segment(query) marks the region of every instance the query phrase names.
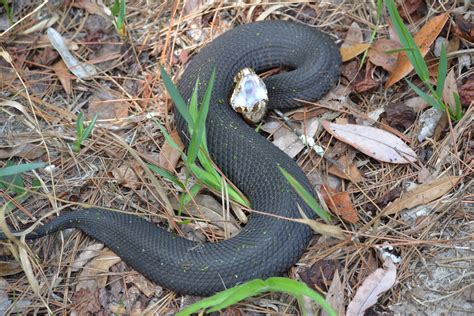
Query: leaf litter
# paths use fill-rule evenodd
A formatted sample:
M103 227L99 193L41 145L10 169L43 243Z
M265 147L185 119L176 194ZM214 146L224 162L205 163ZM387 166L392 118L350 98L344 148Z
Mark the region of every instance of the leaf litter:
M326 98L288 114L304 131L311 119L332 121L342 119L351 124L365 122L377 129L389 130L417 153L419 160L408 164L386 163L365 155L356 145L349 156L346 148L339 151L336 140L319 125L313 135L317 143L324 147L328 160L302 148L294 157L309 177L327 185L348 197L360 220L354 223L336 218L326 227L317 227L324 235L316 234L303 258L288 274L293 278L302 267L329 260L338 266L339 277L328 278L324 284L341 292L335 308L342 315L363 281L379 266L373 254L375 246L388 239L402 251L405 260L397 267L400 278L390 291L383 292L369 311L377 313L418 313L439 314L446 311L471 310L463 290L470 281L469 274L468 253L463 250L473 227L467 226L473 213L468 205L472 184L468 177L461 177L455 186L445 183L440 194L428 189L419 194L425 198L420 205L397 211L400 216L381 216L384 209L390 205L405 205L407 183L416 188L442 179L468 174L472 168L472 152L469 148L472 126L472 78L469 74L470 60L466 53L470 49L465 24L455 14L451 15L450 33L447 22L440 34L450 43L463 38L449 57L465 113L465 118L440 129L440 123L433 124L433 135L420 142L417 133L422 130L421 119L427 105L400 81L395 88L384 90L381 85L397 54L384 54L389 47L378 47L386 38L398 42L384 12L378 26L372 4L343 1L336 6L324 2L315 7L301 3L273 6L265 3L221 6L214 2L200 2L193 7L189 16L181 14L182 9L153 1L136 9L134 2L127 2L127 39L123 43L117 36L104 6L92 7L90 1L76 1L68 8L54 5L46 9L57 12L49 22L45 17L50 11L41 11L42 15L25 17L24 23L6 34L5 46L12 63L0 59L0 74L3 97L21 106L0 108L0 128L15 145L33 135L34 144L44 149L40 156L28 156L25 148L16 155L24 159L52 161L55 167L52 182L49 173L26 174L25 186L37 175L44 183L44 191L36 193L16 208L11 218L13 224L29 225L36 220L22 211L33 211L36 217L44 215L53 206L75 201L126 210L146 217L156 224L171 223L170 227L180 233L186 226L206 237L216 232L215 240L226 238L222 228L215 225L184 225L181 217L170 218L157 199L158 189L150 184L147 176L139 175L140 186L118 185L113 170L127 161L132 165L135 158L114 137L119 134L147 163L157 163L165 142L150 117L157 119L172 132L174 124L172 110L156 77L158 63L180 67L208 41L242 21L250 22L262 15L270 19L288 18L304 21L329 33L339 41L346 38L348 26L355 21L363 32L377 25L377 35L369 48L368 65L361 65L363 49L352 47L349 78ZM92 290L78 290L79 275L90 263L80 262L77 272L70 274L67 258L79 258L80 250L95 242L79 233L66 232L27 244L35 251L23 253L23 258L39 258L28 270L28 278L41 286L33 288L22 273L5 276L7 293L19 314L34 307L46 313L48 308L54 313L74 312L148 314L174 314L190 300L161 288L154 292L143 278L133 273L122 263L111 266L96 278L107 281L105 287ZM51 66L58 62L50 52L44 51L46 27L51 23L61 33L73 55L81 61L101 62L100 74L87 81L78 81L71 72L55 72ZM106 114L99 133L94 133L86 149L78 155L68 152L68 144L74 137L74 119L78 112ZM264 299L251 299L230 309L243 314L250 309L268 313L297 314L300 310L292 297L269 293ZM412 31L426 24L430 17L444 13L445 8L436 3L426 7L411 1L398 9L406 14L405 22ZM82 22L98 15L105 16L98 29ZM391 113L387 106L399 103L414 109L415 121L402 106ZM168 181L158 182L171 197L179 193ZM180 161L170 163L178 173L183 172ZM436 66L435 53L430 52L426 59ZM36 7L30 2L21 12L32 12ZM109 93L109 99L94 98L102 91ZM462 6L456 5L452 12L464 14ZM349 168L350 178L336 170ZM433 298L437 304L416 304ZM23 292L23 297L12 295L12 289ZM377 62L372 55L373 49L383 61ZM108 49L109 43L120 45L120 49ZM352 45L366 44L358 38ZM9 253L5 260L16 262ZM29 30L29 35L20 35L23 30ZM278 122L280 128L293 132ZM436 296L431 289L444 294ZM447 285L446 279L457 281ZM0 160L1 166L10 157Z

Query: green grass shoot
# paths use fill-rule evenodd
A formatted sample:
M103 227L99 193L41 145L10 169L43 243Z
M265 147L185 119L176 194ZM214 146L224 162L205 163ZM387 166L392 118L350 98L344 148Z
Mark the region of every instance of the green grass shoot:
M178 146L172 139L164 127L158 122L156 122L165 138L168 143L179 151L186 168L186 179L182 181L172 173L158 166L149 165L151 170L178 186L183 192L180 198L180 207L185 205L205 187L210 189L217 193L222 191L223 185L227 185L230 199L238 203L250 207L248 199L226 182L216 169L209 155L206 140L206 120L211 100L211 94L215 80L216 75L214 71L209 79L202 101L199 104L198 97L198 90L199 80L196 84L188 107L174 84L169 76L163 68L161 68L161 77L170 96L177 109L187 123L189 134L191 138L188 148L186 152L181 151ZM188 190L191 173L195 177L196 181Z
M74 144L73 149L75 152L79 152L81 148L81 146L84 140L88 138L91 133L93 129L97 119L97 115L95 115L90 123L87 127L88 128L84 128L84 116L83 112L80 112L77 119L76 124L76 139Z
M13 7L10 6L8 0L2 0L2 4L7 14L7 17L10 24L13 24Z
M327 223L331 222L331 217L328 212L323 209L312 195L290 174L283 168L279 165L277 166L282 174L297 193L313 211Z
M31 190L36 190L40 187L40 183L38 179L33 179L30 190L27 190L25 184L24 180L21 174L24 172L40 168L45 166L45 163L30 163L15 165L10 161L6 162L6 166L0 169L0 189L6 194L12 193L13 199L7 201L5 206L7 211L11 211L16 207L15 204L21 204L30 196Z
M125 0L114 0L114 4L110 7L111 12L114 18L114 24L119 36L124 37L126 33L125 23L126 5Z
M439 110L447 112L453 120L457 121L462 118L462 110L459 95L454 94L455 105L455 109L451 109L451 107L443 101L443 95L442 97L447 71L447 56L444 44L441 49L437 75L438 77L436 89L432 85L429 80L429 71L426 63L412 36L404 23L398 12L395 4L393 0L386 0L386 5L391 19L404 51L418 76L429 93L426 93L410 81L407 80L408 85L426 102L433 107Z
M185 316L202 311L209 313L218 311L237 303L247 298L267 292L279 292L292 295L297 298L300 306L303 306L303 295L310 298L324 309L328 315L333 316L337 314L321 295L310 288L305 284L301 282L287 278L279 277L273 277L265 280L255 279L229 289L219 292L212 296L199 301L189 306L176 314L178 316Z

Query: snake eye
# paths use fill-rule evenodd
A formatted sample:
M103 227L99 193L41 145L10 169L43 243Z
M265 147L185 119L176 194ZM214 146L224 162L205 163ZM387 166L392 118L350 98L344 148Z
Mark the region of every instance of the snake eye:
M234 80L236 83L230 101L232 107L237 113L242 113L245 119L254 123L258 122L262 118L266 111L266 107L268 100L267 90L263 81L251 68L244 68L236 75Z

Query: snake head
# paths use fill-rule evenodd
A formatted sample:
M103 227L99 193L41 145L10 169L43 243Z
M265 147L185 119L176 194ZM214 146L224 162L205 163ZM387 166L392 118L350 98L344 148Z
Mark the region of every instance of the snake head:
M246 120L256 124L265 114L268 102L268 96L265 84L261 78L250 68L244 68L238 72L234 79L235 85L230 101L232 107L236 112L241 113Z

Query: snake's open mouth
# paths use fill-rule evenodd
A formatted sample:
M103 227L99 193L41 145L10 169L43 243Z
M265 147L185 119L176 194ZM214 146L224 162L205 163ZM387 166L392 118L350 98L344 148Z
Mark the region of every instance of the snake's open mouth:
M266 112L268 101L268 93L265 84L261 78L257 75L253 69L249 68L244 68L238 72L234 79L235 85L230 101L231 106L236 112L241 113L246 120L255 123L259 122L262 119Z

